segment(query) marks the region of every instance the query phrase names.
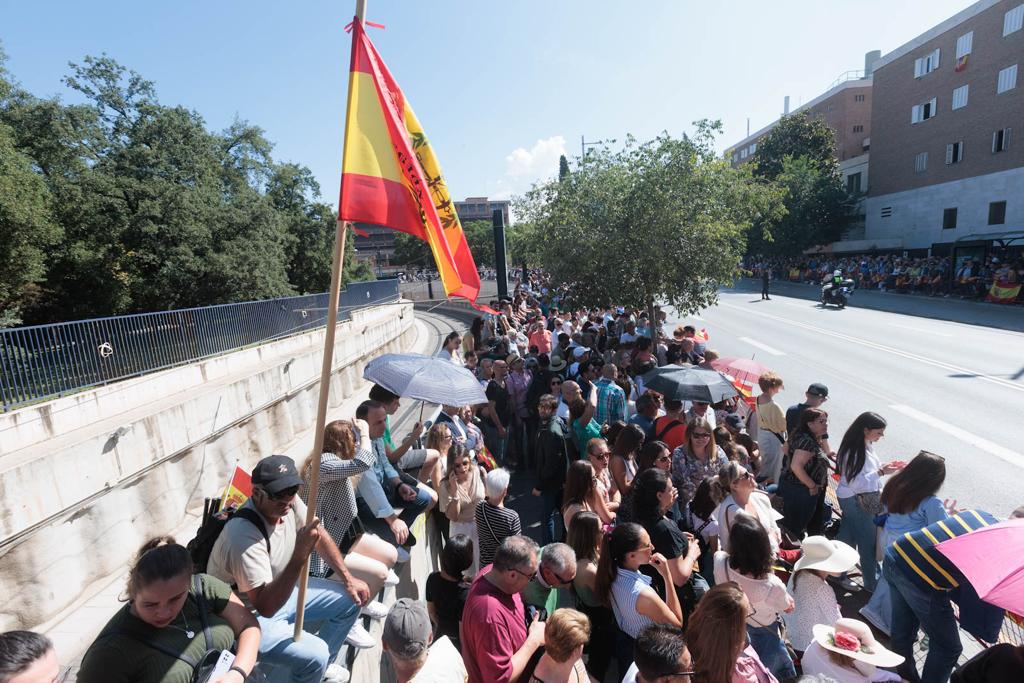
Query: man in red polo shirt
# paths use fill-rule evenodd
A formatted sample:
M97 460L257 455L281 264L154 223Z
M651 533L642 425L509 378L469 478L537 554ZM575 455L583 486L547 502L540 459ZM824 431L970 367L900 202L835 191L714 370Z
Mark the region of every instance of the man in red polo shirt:
M544 623L535 618L527 629L524 606L520 594L537 572L538 564L538 546L533 540L521 535L506 538L495 553L493 563L481 569L468 594L460 627L463 659L467 669L469 683L510 683L519 679L536 650L544 644Z

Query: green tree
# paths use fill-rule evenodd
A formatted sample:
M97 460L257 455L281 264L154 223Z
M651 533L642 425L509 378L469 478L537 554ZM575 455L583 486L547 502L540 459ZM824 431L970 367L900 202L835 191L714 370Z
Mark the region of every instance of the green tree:
M570 171L569 163L565 155L560 155L559 164L559 181L563 180L569 175Z
M838 164L834 131L822 119L810 117L806 111L782 117L772 130L758 142L753 161L755 176L774 180L782 173L786 157L798 158L804 156L827 173L838 172Z
M411 268L434 268L434 262L429 246L425 241L403 232L396 232L395 239L395 246L394 261L398 264Z
M759 141L753 164L755 175L782 188L785 193L783 214L757 223L750 233L749 248L752 253L771 253L783 255L797 255L814 246L839 240L855 202L844 187L837 160L834 132L826 123L803 112L783 117L771 132Z
M719 286L734 279L743 252L745 234L753 221L779 213L781 192L769 184L755 182L747 169L732 169L714 153L714 137L722 131L718 122L699 121L693 137L674 138L665 133L643 144L629 136L623 149L613 152L607 147L591 150L585 163L565 179L538 186L516 201L517 214L522 218L530 251L558 284L568 285L574 302L583 305L607 305L613 302L648 309L661 300L686 313L714 304Z

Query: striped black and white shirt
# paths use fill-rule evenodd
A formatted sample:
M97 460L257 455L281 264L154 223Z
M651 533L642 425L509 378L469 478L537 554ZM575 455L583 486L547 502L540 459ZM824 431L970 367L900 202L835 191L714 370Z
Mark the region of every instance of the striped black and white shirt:
M479 542L479 566L483 567L492 563L497 549L505 538L522 533L521 521L517 512L504 507L494 506L486 500L477 505L475 516Z

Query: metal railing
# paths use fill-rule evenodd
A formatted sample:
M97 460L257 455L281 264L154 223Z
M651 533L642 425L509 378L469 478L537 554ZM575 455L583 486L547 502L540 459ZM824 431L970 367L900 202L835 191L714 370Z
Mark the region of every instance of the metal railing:
M323 327L327 316L327 293L167 311L101 318L0 330L0 398L4 412L39 401L181 365ZM398 280L392 279L352 283L340 293L339 321L349 320L353 309L398 301Z

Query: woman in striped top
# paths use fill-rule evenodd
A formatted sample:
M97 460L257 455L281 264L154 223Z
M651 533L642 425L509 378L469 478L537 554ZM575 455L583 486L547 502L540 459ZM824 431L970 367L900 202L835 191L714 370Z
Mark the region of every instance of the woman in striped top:
M479 544L479 567L483 568L493 562L494 554L504 539L510 536L521 534L522 528L518 513L505 507L503 503L507 493L510 477L509 472L501 467L487 473L485 484L485 500L476 506L475 519Z
M610 604L620 630L616 645L616 655L620 668L619 674L623 676L632 662L633 642L644 628L655 623L668 624L681 629L683 622L682 610L676 591L667 591L667 603L651 587L652 579L639 572L640 566L649 565L659 572L666 586L673 584L666 557L655 552L647 531L638 524L626 523L617 526L605 539L601 551L595 592L606 604Z
M325 426L315 513L325 529L343 553L346 567L354 576L366 582L373 596L386 583L393 585L398 583L398 578L392 570L397 561L397 548L372 534L364 533L362 525L357 518L354 486L360 476L372 466L375 456L370 447L369 427L364 419L332 421ZM299 493L305 503L309 504L309 483L315 460L311 454L302 465L301 474L303 481ZM310 576L327 577L331 571L325 560L315 550L310 559ZM384 605L375 606L370 612L376 619L387 615Z

